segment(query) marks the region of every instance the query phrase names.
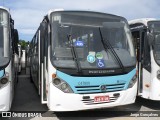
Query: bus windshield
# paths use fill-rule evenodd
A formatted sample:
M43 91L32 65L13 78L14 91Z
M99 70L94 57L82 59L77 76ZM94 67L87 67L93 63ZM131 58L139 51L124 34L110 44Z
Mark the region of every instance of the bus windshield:
M95 13L89 12L56 12L51 14L52 26L52 52L53 62L56 67L63 68L76 68L78 67L82 69L106 69L121 68L120 64L117 62L116 58L113 53L110 49L112 47L114 52L117 54L118 58L124 67L130 67L136 65L134 50L132 43L131 36L128 26L125 20L120 17L104 14Z
M8 12L3 10L0 10L0 68L8 64L9 60L9 50L5 50L8 48L9 48L9 44L8 40L9 42L8 35L8 22L9 18L8 16Z
M160 65L160 21L150 21L148 22L149 32L153 35L154 39L153 49L154 51L154 57L157 63Z

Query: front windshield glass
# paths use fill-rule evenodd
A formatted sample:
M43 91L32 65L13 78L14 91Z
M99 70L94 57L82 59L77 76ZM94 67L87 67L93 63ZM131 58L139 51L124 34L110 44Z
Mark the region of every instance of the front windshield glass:
M150 21L149 23L148 21L149 31L153 36L154 37L154 41L153 44L154 42L153 46L154 54L155 59L160 66L160 21Z
M55 66L62 68L76 68L78 61L80 69L107 69L120 68L120 66L113 55L107 48L105 44L108 40L121 61L124 67L129 67L135 65L135 58L134 49L132 44L131 35L125 20L119 17L114 16L105 14L94 13L90 12L59 12L57 13L52 13L51 17L52 23L52 50L53 62Z
M0 9L0 67L5 66L9 61L8 57L9 59L9 50L6 50L6 47L7 49L9 45L8 40L8 18L9 20L8 12L5 10ZM4 43L5 42L7 43Z

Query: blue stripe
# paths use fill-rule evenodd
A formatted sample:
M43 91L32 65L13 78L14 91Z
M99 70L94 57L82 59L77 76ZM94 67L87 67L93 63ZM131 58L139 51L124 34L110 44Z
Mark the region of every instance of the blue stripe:
M132 71L127 74L123 75L108 76L96 77L83 77L71 76L62 72L58 71L57 72L57 76L61 79L67 82L70 86L74 92L75 93L88 93L101 92L101 88L100 90L101 85L106 85L107 89L105 92L116 91L126 90L128 87L130 81L136 73L136 69L133 69Z
M0 73L0 77L1 79L4 75L4 70L1 70Z

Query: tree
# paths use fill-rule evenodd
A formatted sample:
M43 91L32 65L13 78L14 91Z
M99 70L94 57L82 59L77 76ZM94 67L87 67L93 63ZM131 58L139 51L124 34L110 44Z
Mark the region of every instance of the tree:
M19 44L20 44L22 49L26 49L26 48L29 44L29 40L28 42L24 40L19 40Z

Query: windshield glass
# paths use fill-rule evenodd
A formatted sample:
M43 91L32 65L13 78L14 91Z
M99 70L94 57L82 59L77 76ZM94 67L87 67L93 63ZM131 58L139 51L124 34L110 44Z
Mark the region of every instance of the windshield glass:
M7 50L8 46L9 46L9 42L7 41L9 41L8 36L8 21L9 17L8 16L8 12L5 10L0 9L0 67L2 67L6 65L9 61L9 50ZM5 40L5 44L4 42Z
M148 21L149 31L153 36L154 38L153 51L154 49L154 55L155 59L160 66L160 21L150 21L149 23Z
M124 67L129 67L135 65L135 56L131 38L131 35L125 20L120 17L104 14L88 12L55 12L57 13L52 13L51 17L52 23L52 50L53 62L55 66L63 68L77 68L77 64L82 69L99 69L120 68L120 66L113 55L107 48L105 44L108 40L111 45L121 61ZM102 41L103 38L104 44Z

